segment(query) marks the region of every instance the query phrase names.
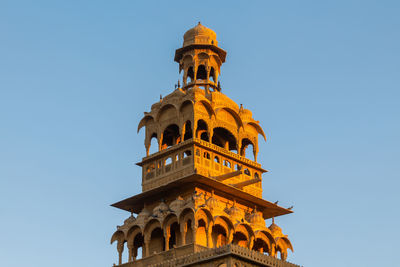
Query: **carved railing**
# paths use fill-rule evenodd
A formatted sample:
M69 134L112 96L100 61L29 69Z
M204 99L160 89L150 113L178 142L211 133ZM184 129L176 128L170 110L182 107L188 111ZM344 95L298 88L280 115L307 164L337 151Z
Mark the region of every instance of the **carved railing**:
M175 248L171 250L163 252L138 260L119 265L121 267L145 267L180 266L187 266L196 263L209 261L213 259L226 257L232 255L270 267L300 267L298 265L272 257L268 255L236 245L231 244L215 248L209 248L198 245L191 244L184 246Z
M193 138L151 155L143 159L143 174L142 185L143 191L147 191L159 186L164 185L193 173L197 173L206 177L213 178L240 170L243 172L235 176L222 182L226 184L234 185L245 181L254 180L254 184L248 185L243 188L239 188L248 193L258 197L262 196L261 180L263 171L260 164L206 141L197 138Z

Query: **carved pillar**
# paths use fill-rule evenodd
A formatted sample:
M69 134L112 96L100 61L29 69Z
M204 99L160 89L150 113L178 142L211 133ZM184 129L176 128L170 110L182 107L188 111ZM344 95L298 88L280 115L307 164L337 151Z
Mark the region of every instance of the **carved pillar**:
M186 245L186 238L187 228L187 224L185 221L181 226L180 230L181 234L181 240L182 246Z
M158 151L161 151L162 149L163 135L162 131L160 134L160 138L158 140Z
M165 251L167 251L171 248L169 248L170 232L170 227L167 227L165 233L164 232L165 244Z
M192 241L193 239L193 244L196 244L196 240L197 228L197 224L193 222L192 225L192 232L193 236Z
M212 236L212 224L209 224L208 228L207 229L207 247L211 248L213 247Z
M250 250L251 249L252 249L254 245L254 237L252 236L251 235L248 246Z
M122 255L124 248L124 242L122 241L123 242L118 242L117 246L118 256L118 260L120 266L122 263Z
M142 252L144 255L144 257L148 257L149 255L149 247L150 239L145 239L144 242L144 252Z
M127 243L128 251L128 262L129 262L133 261L134 255L134 249L133 242L131 243Z

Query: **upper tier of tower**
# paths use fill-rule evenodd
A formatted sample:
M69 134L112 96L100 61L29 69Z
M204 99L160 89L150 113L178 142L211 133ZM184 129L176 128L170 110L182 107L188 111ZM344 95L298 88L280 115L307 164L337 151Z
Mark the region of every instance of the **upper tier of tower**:
M197 26L187 31L184 35L183 47L176 50L175 57L175 61L179 63L179 72L183 71L183 89L186 89L195 85L204 86L205 90L220 91L221 89L218 83L218 77L220 73L220 66L225 62L226 52L222 49L218 47L218 43L215 32L199 23Z

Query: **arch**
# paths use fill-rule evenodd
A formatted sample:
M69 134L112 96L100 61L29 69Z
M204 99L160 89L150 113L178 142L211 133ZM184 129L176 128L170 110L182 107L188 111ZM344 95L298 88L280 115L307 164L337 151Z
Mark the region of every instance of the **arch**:
M249 238L243 232L239 231L238 231L233 234L233 238L232 243L239 246L244 247L248 247L250 242Z
M196 220L203 219L205 220L207 227L213 220L213 218L211 213L208 209L204 208L201 208L196 212L195 216Z
M205 219L203 218L201 218L197 220L196 225L197 223L196 236L196 243L205 247L207 247L207 222L203 220Z
M199 138L205 141L209 141L208 125L207 124L204 120L200 119L197 121L196 138Z
M170 226L169 233L168 248L171 249L177 246L181 245L181 237L180 226L177 221L174 221Z
M130 228L129 229L127 233L127 241L128 243L132 243L134 238L137 234L142 234L142 230L139 225L135 225Z
M213 144L219 146L228 150L236 150L237 148L237 142L236 138L230 131L225 128L221 127L217 127L213 129L213 135L211 140Z
M211 80L215 83L217 81L215 72L214 67L211 67L209 76Z
M228 160L224 160L223 165L226 167L231 168L231 166L232 166L230 161Z
M159 110L156 116L156 122L160 122L160 120L164 114L167 117L178 117L179 108L172 104L164 104ZM174 113L172 114L167 114L169 113ZM169 110L171 111L168 111Z
M220 163L220 160L218 156L215 156L214 159L215 164L216 163Z
M227 107L221 107L223 108L218 108L216 111L217 117L218 119L218 115L221 111L225 111L229 113L234 119L239 130L240 126L241 127L245 128L244 127L242 120L236 111L231 108ZM225 119L223 118L222 118L223 120Z
M246 157L246 155L248 155L247 151L250 145L252 149L251 153L252 151L253 158L249 158L253 160L254 160L256 155L255 154L255 146L253 142L249 139L247 138L243 138L241 141L241 145L240 154L241 156Z
M199 106L200 104L200 110L204 108L207 113L208 113L210 119L211 117L212 119L212 116L216 117L216 114L213 108L209 102L203 99L204 100L200 100L195 103L195 106Z
M185 115L190 112L193 108L194 104L192 100L186 99L186 100L182 102L179 108L179 110L180 114Z
M128 248L129 250L128 261L132 261L138 258L138 257L142 257L142 253L139 253L141 249L139 248L143 248L144 244L144 239L143 234L141 228L137 225L135 225L128 230L127 238Z
M167 215L164 219L162 223L162 227L165 232L166 230L166 228L170 226L172 223L177 222L178 222L178 217L175 213L171 213Z
M212 226L212 230L211 234L213 247L219 247L228 244L228 234L225 228L223 227L219 224L215 224Z
M293 248L291 243L289 239L288 238L284 236L285 237L281 237L277 240L276 245L278 247L284 248L284 252L285 251L288 249L290 249L293 253Z
M155 254L153 253L158 253L164 251L165 251L165 239L163 229L162 231L161 227L156 227L148 234L150 234L149 247L149 252L148 254L149 256Z
M188 82L192 82L194 79L194 73L193 66L191 66L187 69L186 76L186 82L187 84L187 79L190 78L190 81Z
M272 244L274 244L274 240L272 236L269 232L261 230L262 231L256 231L255 235L255 239L254 244L252 249L261 253L266 253L271 254Z
M153 121L152 122L154 123L155 121L153 116L151 115L145 115L141 120L138 125L137 132L138 134L140 130L140 129L145 126L149 124L149 122Z
M157 133L153 132L150 136L150 138L147 150L147 155L149 155L157 152L158 150L158 142ZM155 143L154 141L155 138Z
M234 230L234 226L231 220L227 217L222 215L223 216L215 216L213 222L214 225L219 224L225 228L227 232L228 236L229 236L232 231Z
M170 124L164 129L162 139L162 144L161 142L162 149L164 149L171 146L176 144L179 143L180 139L180 130L178 125L174 124Z
M185 122L184 127L184 132L183 141L189 140L189 139L193 138L193 134L191 121L189 120Z
M121 242L123 242L125 238L125 233L120 230L116 231L112 236L111 239L110 244L112 244L116 241Z
M205 65L202 64L198 66L197 70L196 79L199 80L207 80L207 71Z
M254 127L259 134L263 136L263 137L266 142L266 136L261 126L258 124L254 122L248 122L247 125L250 125Z
M199 60L205 60L209 59L209 55L206 53L202 52L198 54L197 57Z

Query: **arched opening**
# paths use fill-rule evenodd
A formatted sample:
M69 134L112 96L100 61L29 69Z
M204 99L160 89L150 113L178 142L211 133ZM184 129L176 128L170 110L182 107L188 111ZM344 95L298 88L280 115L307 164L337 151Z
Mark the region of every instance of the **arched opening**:
M210 154L208 152L204 152L203 155L204 158L209 159L210 159Z
M256 238L254 242L253 248L252 249L261 253L265 254L269 253L269 249L268 245L264 240L260 238Z
M248 245L248 241L246 235L241 232L236 232L235 234L234 232L233 239L233 244L236 244L242 247L247 247Z
M148 255L150 256L154 254L154 253L158 253L161 252L165 250L165 240L163 232L161 228L157 227L151 233L151 237L149 245L149 251Z
M206 225L205 221L203 219L199 219L201 220L198 220L198 227L196 233L196 243L203 246L207 247L207 240Z
M163 134L162 149L165 149L173 145L177 144L180 140L180 135L179 128L176 124L172 124L165 128Z
M215 83L216 82L215 71L213 67L211 67L210 72L210 79Z
M177 222L173 222L175 223L171 224L170 229L169 247L169 249L171 249L181 244L180 237L180 228L178 223Z
M185 127L184 130L185 128L184 140L183 138L184 141L192 138L193 136L192 128L191 123L191 121L187 121L184 126Z
M223 246L227 244L227 235L226 231L224 227L218 224L217 224L212 227L212 239L214 247L218 247Z
M245 169L244 169L243 173L248 176L251 176L251 174L248 168L247 168Z
M186 150L185 152L184 150L183 157L184 158L186 158L191 156L192 155L192 151L190 150Z
M215 164L216 163L220 163L220 160L218 156L215 156L214 159Z
M194 79L194 73L193 68L192 66L188 68L187 73L187 77L186 84L188 81L188 79L190 79L189 82L192 82Z
M153 133L150 138L150 144L149 151L149 155L154 153L158 152L158 145L157 134L155 133Z
M201 120L198 120L196 132L196 138L200 138L202 140L209 142L208 126L207 125L205 121L200 119Z
M144 239L142 234L140 233L136 235L133 241L133 257L136 261L136 259L141 259L143 256L142 250L144 243Z
M232 150L236 150L237 148L237 144L236 139L231 132L221 127L216 127L213 132L212 143L216 145L226 149L230 151Z
M231 164L230 161L226 160L224 160L224 163L223 163L225 167L231 168Z
M187 220L186 225L187 230L185 239L185 244L189 244L193 243L193 232L192 228L191 224L192 226L192 222L189 218L189 220Z
M197 71L196 79L199 80L207 80L207 74L206 67L203 65L199 65Z
M254 161L255 157L254 152L254 145L249 139L245 138L242 140L240 155Z

